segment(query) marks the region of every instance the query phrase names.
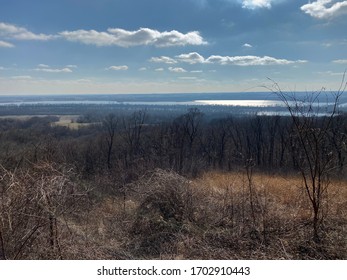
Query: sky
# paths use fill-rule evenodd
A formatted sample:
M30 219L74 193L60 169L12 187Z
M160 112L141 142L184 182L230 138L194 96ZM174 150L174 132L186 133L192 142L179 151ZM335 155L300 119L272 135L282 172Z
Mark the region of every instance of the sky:
M0 95L42 94L60 94L159 93L267 91L266 87L276 81L284 91L315 91L324 87L328 90L337 90L347 67L347 1L322 0L129 0L0 0Z

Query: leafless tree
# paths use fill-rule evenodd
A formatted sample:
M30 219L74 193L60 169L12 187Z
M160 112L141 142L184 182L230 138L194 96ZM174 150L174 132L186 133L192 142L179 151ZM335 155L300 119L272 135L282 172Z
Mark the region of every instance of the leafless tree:
M125 142L127 143L130 160L131 161L133 160L135 155L136 155L140 152L141 148L141 144L143 128L148 117L147 111L145 110L135 111L129 118L123 118L122 124L123 124Z
M108 114L103 120L103 128L104 126L106 132L107 152L107 165L108 169L111 169L112 165L111 166L112 149L113 151L115 133L117 129L118 125L118 118L113 114Z
M335 159L336 155L334 147L330 141L333 137L333 133L332 124L339 113L338 108L340 98L346 87L345 77L344 75L338 91L330 94L333 102L320 104L320 96L326 93L324 88L316 92L307 94L301 99L294 93L287 93L282 90L278 83L274 82L271 88L272 92L282 101L289 113L292 121L292 131L290 136L296 152L294 159L303 180L303 186L310 202L312 213L313 241L320 242L320 227L324 219L324 213L323 209L330 183L331 176L337 168Z

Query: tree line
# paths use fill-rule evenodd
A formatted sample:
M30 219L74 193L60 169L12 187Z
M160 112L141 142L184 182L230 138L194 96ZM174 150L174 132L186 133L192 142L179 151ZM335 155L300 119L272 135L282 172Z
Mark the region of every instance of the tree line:
M26 166L26 162L48 161L72 165L82 176L87 177L104 174L122 174L127 182L147 170L159 167L193 177L202 172L215 169L229 171L245 166L251 161L254 168L262 171L295 172L300 171L300 161L305 155L302 139L295 137L298 128L294 118L279 115L271 116L255 115L235 116L213 119L208 119L198 108L190 108L184 114L162 122L156 118L152 118L149 111L141 110L126 116L110 113L100 118L99 122L75 130L50 125L54 117L33 118L25 120L0 119L0 164L10 169ZM310 121L310 125L304 129L308 131L324 129L327 133L319 148L322 158L327 156L334 167L333 174L342 174L346 162L345 137L347 130L347 116L340 114L330 118L326 116L305 118Z

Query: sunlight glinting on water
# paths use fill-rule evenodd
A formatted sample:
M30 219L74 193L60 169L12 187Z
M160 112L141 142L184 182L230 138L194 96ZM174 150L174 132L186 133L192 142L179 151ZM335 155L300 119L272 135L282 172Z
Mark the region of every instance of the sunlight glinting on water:
M229 106L233 106L254 107L266 107L271 106L269 107L279 106L283 106L283 102L279 101L271 100L195 100L194 102L198 104L205 105L214 105Z

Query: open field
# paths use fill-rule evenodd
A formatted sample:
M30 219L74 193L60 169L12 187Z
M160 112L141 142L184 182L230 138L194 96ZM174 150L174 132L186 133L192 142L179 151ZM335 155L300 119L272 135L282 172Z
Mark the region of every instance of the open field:
M52 122L51 126L61 126L66 127L72 129L79 129L79 128L88 126L92 123L79 123L77 122L79 115L61 115L57 117L59 117L59 121L55 122Z

